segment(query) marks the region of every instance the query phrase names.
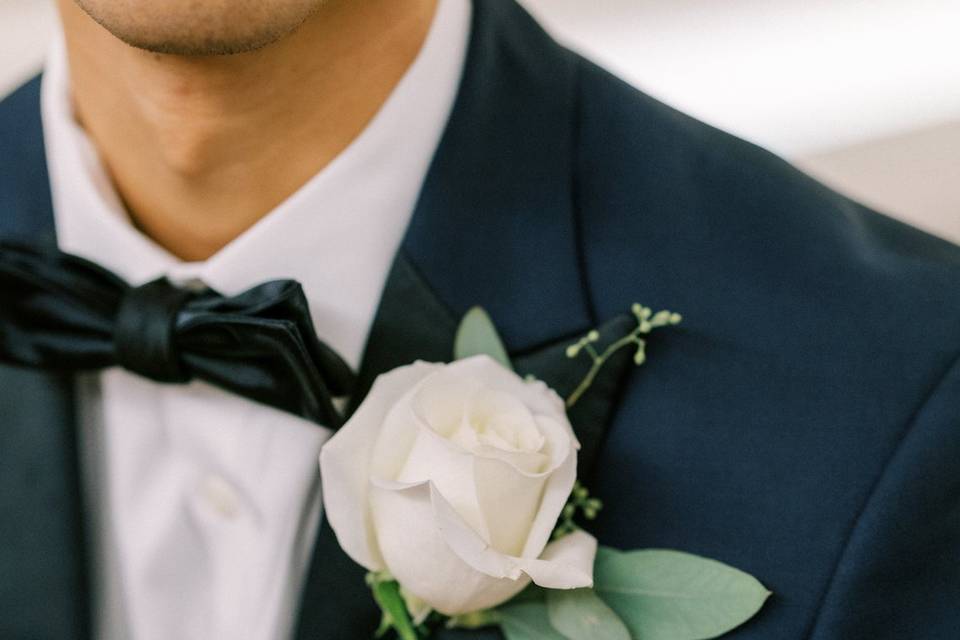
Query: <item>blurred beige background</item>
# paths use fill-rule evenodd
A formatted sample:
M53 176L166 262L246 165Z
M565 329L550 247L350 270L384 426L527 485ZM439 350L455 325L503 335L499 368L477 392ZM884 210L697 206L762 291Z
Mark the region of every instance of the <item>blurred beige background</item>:
M522 0L557 37L648 92L701 119L775 151L831 185L879 209L960 243L960 56L960 0L624 0ZM0 96L39 70L56 18L50 0L0 0Z

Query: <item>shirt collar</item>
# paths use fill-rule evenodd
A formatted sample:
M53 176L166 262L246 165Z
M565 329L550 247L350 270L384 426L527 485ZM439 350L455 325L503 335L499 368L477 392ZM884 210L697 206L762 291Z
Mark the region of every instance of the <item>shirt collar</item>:
M298 280L304 288L318 333L356 369L392 260L402 240L424 178L452 108L462 72L470 28L471 0L439 0L433 22L417 57L370 123L342 153L275 209L205 262L183 263L136 229L131 223L88 137L73 118L63 37L55 39L46 65L42 90L42 113L59 248L95 261L136 285L163 275L177 281L197 280L229 296L269 279L290 278Z

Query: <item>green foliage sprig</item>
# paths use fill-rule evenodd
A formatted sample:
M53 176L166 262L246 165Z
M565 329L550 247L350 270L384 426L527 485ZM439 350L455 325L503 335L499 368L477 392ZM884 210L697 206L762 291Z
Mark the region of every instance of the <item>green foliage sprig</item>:
M598 330L592 330L575 343L569 346L566 351L567 357L573 359L585 353L592 359L592 365L581 382L566 401L567 409L571 408L591 386L597 375L609 358L622 348L635 346L634 362L638 367L646 361L646 340L642 337L657 328L679 324L683 320L680 314L666 310L659 311L654 314L651 309L635 302L630 309L637 321L637 326L633 331L610 344L601 353L595 346L600 339Z

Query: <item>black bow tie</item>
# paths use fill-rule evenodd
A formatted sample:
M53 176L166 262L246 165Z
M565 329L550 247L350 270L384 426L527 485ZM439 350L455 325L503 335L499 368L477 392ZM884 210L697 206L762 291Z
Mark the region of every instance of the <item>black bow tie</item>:
M346 363L315 335L306 299L299 284L291 280L271 281L229 298L209 290L199 291L177 288L163 278L135 288L93 262L52 249L0 241L0 361L31 367L73 371L119 366L159 382L182 382L199 378L238 394L332 428L340 427L342 418L331 400L351 393L355 377Z

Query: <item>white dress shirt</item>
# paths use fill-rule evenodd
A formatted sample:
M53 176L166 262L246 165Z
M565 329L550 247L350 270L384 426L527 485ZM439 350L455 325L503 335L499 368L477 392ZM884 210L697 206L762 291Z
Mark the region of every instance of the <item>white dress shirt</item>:
M290 636L321 510L318 474L318 451L330 432L322 427L198 382L182 385L161 385L117 368L79 376L79 389L86 492L91 510L97 602L94 615L96 636L102 640L275 640ZM428 167L452 107L463 66L471 12L470 0L440 0L431 28L420 53L372 121L351 145L287 200L211 258L199 263L182 263L133 227L108 179L91 142L73 118L63 41L54 44L43 79L42 112L58 239L61 249L97 262L136 285L164 275L177 282L203 284L230 296L269 279L294 278L303 284L318 335L357 368L390 265L403 236Z

